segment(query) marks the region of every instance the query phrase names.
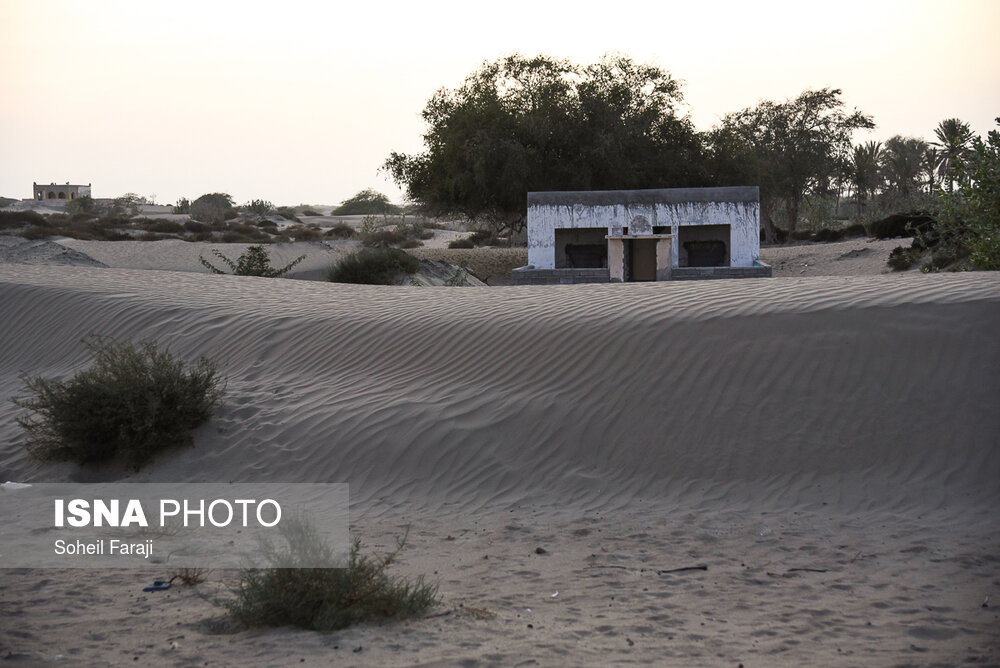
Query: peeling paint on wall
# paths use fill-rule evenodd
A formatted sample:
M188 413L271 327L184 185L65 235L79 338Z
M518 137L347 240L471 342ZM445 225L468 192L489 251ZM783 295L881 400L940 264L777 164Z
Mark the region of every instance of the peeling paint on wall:
M559 192L529 193L527 205L528 263L538 269L556 269L555 229L602 228L607 234L620 235L627 227L630 234L643 235L652 234L655 228L669 228L673 235L672 264L676 267L680 258L678 243L678 229L685 226L700 225L728 225L730 229L729 247L730 267L751 267L759 258L759 187L752 187Z

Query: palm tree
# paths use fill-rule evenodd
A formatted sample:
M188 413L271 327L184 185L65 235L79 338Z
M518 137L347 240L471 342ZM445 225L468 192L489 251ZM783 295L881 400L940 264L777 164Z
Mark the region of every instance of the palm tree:
M879 166L882 150L882 146L880 142L871 141L854 147L850 167L850 179L854 187L857 204L857 216L860 218L865 201L878 189L881 181Z
M955 118L942 120L934 131L938 141L934 143L940 148L941 158L939 165L939 170L942 180L947 180L949 193L953 192L954 182L953 170L964 161L969 153L973 137L969 124Z
M935 146L928 144L926 147L922 157L922 170L927 175L928 193L933 194L936 182L935 177L939 169L941 160L941 153Z
M911 192L919 187L919 177L922 170L922 164L923 156L927 148L926 142L921 139L897 135L887 140L881 158L883 173L890 189L902 197L907 197Z

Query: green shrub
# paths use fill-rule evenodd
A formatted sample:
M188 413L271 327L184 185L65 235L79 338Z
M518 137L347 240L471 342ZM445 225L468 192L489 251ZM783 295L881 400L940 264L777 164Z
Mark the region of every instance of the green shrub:
M420 576L413 582L386 574L386 570L393 562L405 543L406 535L397 541L397 549L383 557L362 555L360 539L355 539L343 568L290 568L272 567L242 570L235 599L226 604L231 615L246 627L275 627L291 625L316 631L332 631L367 622L404 619L416 616L437 603L437 586L426 584ZM325 555L327 559L333 559L330 549L311 528L302 529L301 519L287 518L281 524L282 535L289 543L289 549L280 555L267 544L262 550L265 559L272 564L294 563L295 554Z
M107 214L110 216L131 218L138 215L141 210L141 206L147 203L145 198L134 193L126 193L126 194L116 198L107 206Z
M912 249L899 246L891 250L887 263L893 270L898 271L906 270L911 267L915 260L914 254Z
M337 216L346 215L362 215L369 214L394 215L402 213L402 208L391 203L386 195L369 188L361 191L351 198L342 202L339 206L332 211L331 215Z
M18 228L27 225L46 226L48 223L46 217L34 211L27 210L23 211L0 211L0 229L5 229Z
M829 228L822 228L813 235L813 240L817 242L830 242L839 241L844 238L844 230L836 230Z
M453 240L448 243L448 249L471 249L475 247L475 243L471 239L467 238L462 238Z
M146 222L143 226L148 232L156 232L168 234L183 234L185 231L185 226L180 222L163 219L157 219Z
M66 203L64 209L66 213L71 215L76 214L89 214L96 215L100 213L101 206L89 195L83 195L71 200Z
M297 210L299 215L310 217L308 216L321 216L321 213L312 209L308 207L298 207Z
M300 226L289 227L284 232L298 242L302 241L306 242L313 241L318 241L323 238L323 234L320 230L309 227Z
M224 243L254 243L256 239L243 233L234 231L224 231L219 239Z
M348 239L353 237L355 233L354 229L350 225L341 222L335 224L326 231L325 236L341 239Z
M231 269L233 275L244 276L252 276L274 278L282 276L303 260L307 256L301 255L283 268L271 268L269 255L262 245L254 245L247 248L235 262L229 259L218 250L213 250L212 253ZM226 274L227 272L215 267L203 257L199 256L200 263L216 274Z
M183 224L184 230L193 234L202 234L211 232L211 228L209 225L195 221L188 221Z
M919 213L897 213L871 223L871 235L878 239L885 239L914 236L915 233L933 225L933 219L925 214Z
M254 199L247 203L241 208L248 213L259 218L260 217L268 216L276 210L270 201L259 199Z
M402 249L408 249L415 248L423 246L423 242L417 239L411 239L406 239L399 243L398 247Z
M208 193L196 199L188 205L188 212L194 219L208 223L219 223L238 215L233 208L233 201L230 195L223 193Z
M298 217L296 212L293 208L285 206L277 208L276 213L290 222L301 223Z
M39 226L32 226L18 233L19 236L28 240L36 240L47 239L56 234L55 232L48 228Z
M36 412L35 416L18 417L17 421L27 434L29 452L42 459L74 461L81 464L103 461L119 456L137 469L165 448L192 444L191 430L208 420L223 391L224 383L214 364L201 357L191 368L152 341L130 344L95 336L86 343L94 358L94 364L66 381L52 380L39 377L23 377L29 395L14 398L15 405Z
M360 284L393 285L405 274L414 274L419 268L419 261L403 251L393 248L381 247L364 249L343 258L331 268L328 278L331 282Z
M263 231L258 226L234 222L226 223L226 231L239 234L247 238L257 242L270 242L270 235Z
M376 231L363 235L361 241L362 245L368 248L384 247L393 246L399 244L407 239L405 235L394 229L381 229Z

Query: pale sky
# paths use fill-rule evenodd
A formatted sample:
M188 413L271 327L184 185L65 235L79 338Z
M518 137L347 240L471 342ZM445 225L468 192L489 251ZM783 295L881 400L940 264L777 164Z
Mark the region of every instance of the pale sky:
M92 183L94 197L153 193L160 204L217 191L230 193L239 204L259 197L280 204L335 204L370 186L398 199L401 193L378 168L392 150L409 153L422 151L422 108L437 88L455 88L484 62L515 52L549 55L585 64L612 50L661 67L683 82L686 109L699 131L711 128L723 115L768 99L785 100L808 88L841 87L846 104L873 115L878 129L856 136L856 142L901 134L933 140L933 128L944 118L959 117L983 135L1000 113L1000 0L882 0L818 2L718 1L509 2L342 2L171 0L0 0L0 196L30 198L32 182Z

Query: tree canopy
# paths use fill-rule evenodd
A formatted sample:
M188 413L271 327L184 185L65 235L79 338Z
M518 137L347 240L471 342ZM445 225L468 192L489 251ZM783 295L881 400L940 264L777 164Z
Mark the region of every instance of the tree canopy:
M958 181L959 189L956 193L950 187L948 192L942 195L939 213L939 221L942 231L957 237L970 250L972 263L981 269L1000 270L1000 130L994 129L989 132L985 140L974 135L962 144L968 146L960 160L953 162L948 172L948 178ZM994 119L1000 129L1000 116Z
M334 215L396 215L402 212L401 207L391 203L387 196L370 188L360 191L352 197L344 201L330 213Z
M216 223L221 223L234 211L232 197L225 193L209 193L201 196L189 204L189 211L192 218L203 222Z
M934 131L938 141L934 145L938 148L938 170L942 181L947 183L949 192L953 191L955 179L955 172L962 167L966 159L970 154L974 136L968 123L956 118L942 120Z
M528 191L625 189L699 186L710 185L701 150L701 143L689 119L676 113L682 98L679 82L659 67L640 64L623 55L604 56L599 62L583 67L545 56L527 57L517 54L486 63L457 89L440 89L429 100L422 114L428 128L424 136L424 152L412 156L393 152L383 165L398 184L405 185L408 196L429 213L462 215L489 223L495 231L520 232L525 224L526 195Z
M822 193L830 189L830 182L843 171L852 150L852 134L855 129L874 128L872 118L857 110L845 112L840 89L806 90L796 98L784 102L762 101L758 105L725 116L721 125L710 134L711 141L718 142L725 150L742 158L732 169L740 170L749 175L762 188L762 215L769 241L774 241L774 232L767 212L776 197L785 204L790 234L795 231L801 205L806 195Z

